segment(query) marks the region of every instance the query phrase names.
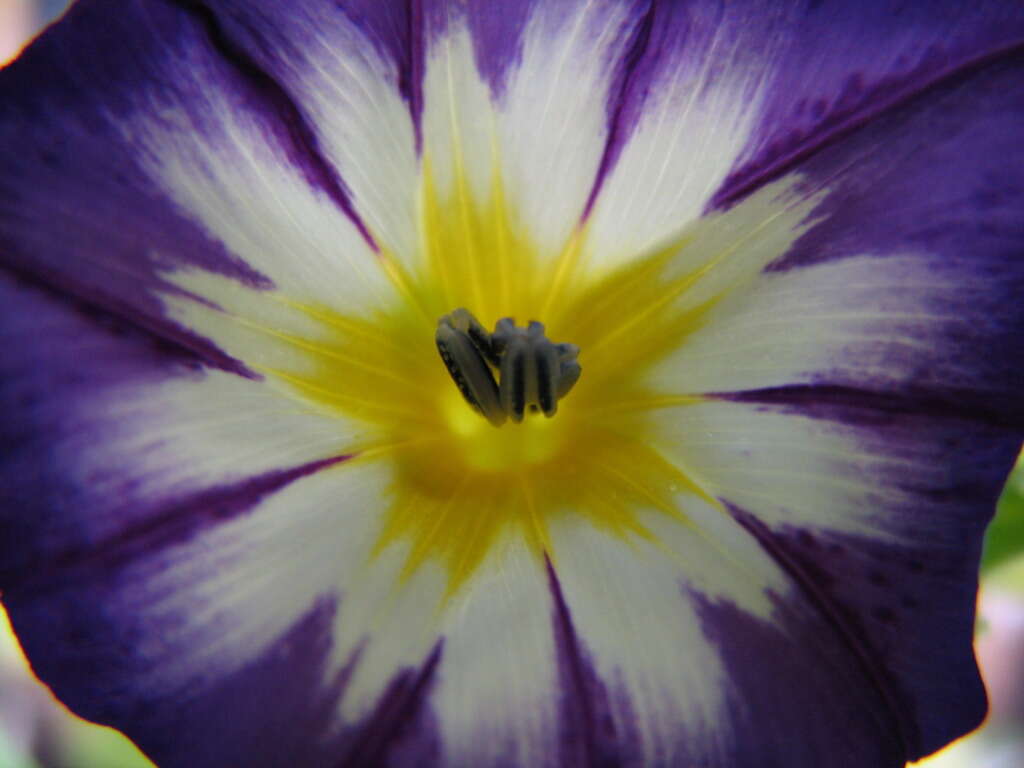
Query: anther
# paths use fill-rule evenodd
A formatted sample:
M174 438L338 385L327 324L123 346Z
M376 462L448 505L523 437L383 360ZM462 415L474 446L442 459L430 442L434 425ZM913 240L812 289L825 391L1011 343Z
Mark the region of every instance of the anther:
M435 336L435 341L440 355L451 377L466 401L494 426L500 426L506 421L506 414L501 406L498 388L487 362L491 357L489 336L472 315L465 309L459 309L440 318Z
M498 320L493 334L488 334L468 310L460 308L440 318L435 338L441 356L453 380L468 403L497 427L508 418L520 423L526 412L541 411L549 418L556 413L558 401L570 391L580 376L581 368L577 361L578 347L565 343L555 344L545 337L543 324L532 320L526 328L516 327L512 318ZM498 369L499 379L496 383L491 366Z

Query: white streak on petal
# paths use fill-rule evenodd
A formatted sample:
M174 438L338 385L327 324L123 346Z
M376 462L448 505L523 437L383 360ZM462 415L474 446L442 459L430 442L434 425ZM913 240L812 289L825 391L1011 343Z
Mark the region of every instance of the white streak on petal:
M626 3L588 2L570 13L558 3L539 4L525 31L520 65L511 72L507 88L499 106L503 177L522 217L522 223L546 256L563 245L577 224L593 185L609 130L609 90L639 14Z
M734 391L812 382L826 376L832 384L861 384L877 390L926 373L930 381L969 380L969 368L958 370L955 361L937 359L944 339L971 336L969 313L958 310L958 304L969 304L971 288L933 268L932 260L909 254L893 254L883 259L867 254L781 273L763 273L747 292L730 296L714 309L704 327L693 335L658 375L659 381L671 381L691 392Z
M772 610L767 591L786 594L791 586L764 552L723 512L694 497L681 494L678 505L693 523L687 527L654 511L640 511L640 520L655 536L655 542L634 539L626 542L572 519L551 527L557 573L578 635L598 677L606 683L618 734L638 727L642 754L663 756L660 764L672 765L686 756L677 750L688 747L691 754L714 753L715 743L700 744L701 739L712 739L729 718L726 706L727 675L716 648L709 642L689 590L713 602L727 601L753 616L770 620Z
M637 15L621 4L591 1L574 13L554 4L538 6L524 31L521 55L509 66L508 81L496 100L477 70L471 38L462 16L454 12L444 32L429 47L424 84L423 142L442 198L452 192L460 168L470 192L477 200L489 199L494 168L500 169L505 196L516 218L515 225L535 242L545 258L559 253L582 216L608 137L608 92Z
M55 459L91 497L115 500L97 506L110 511L110 518L90 518L91 534L97 539L112 531L106 526L122 524L165 501L280 469L289 468L343 454L345 432L337 422L302 409L298 404L280 397L263 384L218 371L210 371L192 378L179 378L150 383L136 383L108 388L83 401L68 418L71 439L55 444Z
M709 401L679 409L662 423L670 455L684 463L707 489L754 514L771 529L784 524L814 530L828 530L884 540L894 535L879 523L884 512L914 502L918 499L909 490L881 482L887 474L891 479L899 475L901 464L915 475L922 469L916 462L870 450L857 442L858 431L828 420L814 419L743 403Z
M348 684L338 717L340 722L352 722L371 713L389 683L402 669L418 668L437 643L439 632L439 610L446 585L446 574L440 566L430 563L419 569L403 583L402 570L407 563L408 547L405 543L393 545L381 553L371 556L380 530L380 523L387 508L381 499L387 497L387 481L381 483L377 496L366 500L367 507L374 515L374 525L359 531L357 542L345 541L337 556L344 565L341 583L344 589L341 608L335 623L331 667L334 675L359 652L357 665ZM381 470L380 475L385 478L389 473Z
M133 650L152 661L149 678L141 683L160 695L224 678L253 661L308 613L320 597L337 597L364 551L369 531L373 530L379 518L380 473L376 467L361 463L340 465L299 480L270 496L247 513L203 531L191 541L153 553L129 568L123 577L135 587L121 592L119 610L138 616L139 622L151 628L167 622L176 628L161 640L156 632L146 632L151 642Z
M446 200L451 196L468 193L477 201L487 200L490 196L494 167L495 148L494 127L496 119L488 88L477 71L469 32L461 21L453 20L449 27L432 43L428 52L423 88L424 95L423 128L424 154L429 159L439 199ZM459 190L460 176L469 189Z
M297 99L316 128L324 154L341 175L362 218L378 241L409 263L418 248L415 201L419 173L413 126L408 104L401 97L395 63L345 21L343 15L332 8L320 18L291 20L306 23L302 61L288 61L285 75Z
M446 617L444 631L446 636L445 659L433 700L438 712L448 762L453 765L548 765L557 753L558 723L557 697L558 675L552 628L551 596L547 577L536 555L518 538L505 548L497 548Z
M706 49L694 50L697 40L685 47L685 54L668 52L678 60L661 71L651 84L636 125L625 127L631 130L625 147L601 189L589 219L596 265L613 266L648 248L699 217L749 141L760 108L764 74L739 62L743 38L723 33L700 43Z
M795 194L799 178L789 178L765 186L730 210L705 216L674 233L674 239L659 243L659 248L676 246L676 250L662 275L665 282L692 279L672 306L679 309L693 309L713 303L711 310L701 324L702 329L720 322L718 318L743 306L751 286L760 284L762 269L782 257L813 223L812 213L824 194ZM707 390L695 389L691 384L691 376L700 375L689 366L676 362L686 358L693 342L704 331L700 330L686 338L668 360L658 365L649 382L660 391L673 394L695 394ZM607 261L593 265L596 274L606 272L616 264ZM588 252L599 245L588 237ZM714 307L724 305L729 307L718 312Z
M205 90L206 103L190 103L188 110L158 94L148 95L153 104L140 104L139 112L121 123L126 138L140 146L143 163L156 182L179 207L225 247L228 252L273 282L276 288L292 299L363 311L384 301L392 291L375 255L353 223L325 193L313 187L279 145L267 126L258 122L239 99L213 86ZM187 288L217 304L220 283L201 286L193 278ZM202 63L184 60L183 67L193 63L201 75Z

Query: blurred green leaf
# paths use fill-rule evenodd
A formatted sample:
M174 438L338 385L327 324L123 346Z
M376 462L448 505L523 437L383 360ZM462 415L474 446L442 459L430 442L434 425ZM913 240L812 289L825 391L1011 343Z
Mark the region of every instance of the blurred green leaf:
M983 574L1008 561L1017 555L1024 554L1024 461L1019 461L1009 479L998 503L996 515L987 532L982 557L981 569Z
M4 733L3 728L0 728L0 765L4 768L38 768L38 764L22 754L17 750Z
M127 737L113 729L69 717L61 735L62 739L60 750L62 760L57 764L84 768L155 768L152 764Z

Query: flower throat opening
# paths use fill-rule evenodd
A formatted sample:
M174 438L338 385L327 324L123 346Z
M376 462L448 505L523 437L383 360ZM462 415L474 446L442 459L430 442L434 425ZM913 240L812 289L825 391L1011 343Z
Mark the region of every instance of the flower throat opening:
M512 318L506 317L497 322L491 335L467 309L459 308L439 318L435 341L440 355L453 381L468 404L496 427L502 426L508 418L519 424L527 412L543 412L548 419L556 413L558 401L572 389L581 374L581 367L577 361L579 348L572 344L552 342L545 337L543 323L531 320L526 328L516 327ZM498 371L499 379L495 379L492 369Z

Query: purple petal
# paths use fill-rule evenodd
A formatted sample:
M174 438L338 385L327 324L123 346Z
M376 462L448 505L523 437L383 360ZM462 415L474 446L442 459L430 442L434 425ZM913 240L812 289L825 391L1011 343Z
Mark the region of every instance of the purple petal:
M399 671L381 694L377 709L364 721L339 730L335 724L338 705L359 658L332 675L328 670L336 606L328 598L318 602L285 633L234 673L214 680L196 680L170 697L133 684L150 672L135 650L141 642L159 641L129 626L112 635L110 618L97 613L88 600L110 600L104 584L92 584L88 587L31 596L16 591L8 600L23 647L35 660L35 670L80 714L127 729L138 744L158 765L207 768L241 764L268 768L288 764L353 768L377 764L423 766L435 765L439 747L424 704L441 651L439 646L419 667ZM102 688L94 685L97 674L105 679ZM54 652L59 642L64 652Z
M523 232L546 258L554 258L572 237L585 210L611 129L609 107L621 84L626 63L645 22L645 3L614 0L551 2L463 3L438 0L425 3L423 149L442 200L457 190L456 181L464 182L478 200L488 200L497 174L510 210Z
M735 736L720 762L722 766L808 767L817 766L899 768L906 764L906 747L893 725L893 712L853 658L842 651L831 626L817 616L804 614L780 600L778 620L771 622L760 621L727 602L715 602L694 596L708 641L719 649L728 679L728 723Z
M670 452L730 506L732 516L787 573L800 600L817 610L839 633L839 642L880 690L911 760L937 749L979 722L986 707L971 647L977 566L983 532L1020 442L1019 432L952 413L879 408L876 403L851 400L832 403L771 399L751 393L690 408L677 425L680 440Z
M893 0L854 3L841 1L811 4L806 10L795 6L775 23L755 25L766 54L772 59L771 72L759 121L734 172L715 196L718 203L733 199L796 166L801 160L851 131L937 87L942 88L987 62L1007 57L1024 42L1024 8L997 0L966 5L955 0L942 0L925 4L909 4ZM759 15L771 4L752 0L748 13Z
M91 546L149 526L162 509L171 517L183 499L213 494L215 488L231 487L255 500L264 490L245 491L247 478L264 477L271 487L292 480L282 468L313 466L338 455L337 425L282 405L282 399L258 383L202 367L197 358L83 306L69 306L29 286L0 278L4 310L3 338L6 351L1 362L0 410L5 415L0 430L3 452L2 559L4 573L16 573L74 551L87 552Z
M346 0L343 4L326 0L303 0L285 7L270 0L247 2L243 0L213 0L202 6L210 22L221 30L225 43L249 58L260 68L285 80L296 57L307 57L320 41L317 37L346 26L360 30L368 44L392 62L401 94L413 113L421 99L420 65L411 52L421 46L415 40L422 25L413 4L367 0ZM198 4L178 3L185 8Z
M1020 212L1021 75L1008 54L1020 24L990 5L962 19L873 6L863 17L822 4L807 12L756 3L765 19L713 14L704 4L516 3L500 16L482 4L304 3L291 13L274 4L130 5L114 21L88 3L0 78L5 93L0 184L1 265L49 292L2 283L9 354L0 364L4 494L0 558L5 600L40 676L81 713L124 727L162 764L514 764L901 765L971 728L984 708L970 647L974 571L982 528L1023 427L1018 370L1024 360ZM476 105L499 117L512 195L545 245L561 244L589 204L600 258L617 259L675 231L710 205L724 228L744 214L749 192L776 178L814 211L796 245L750 288L725 298L679 356L655 373L664 389L716 395L669 421L680 434L666 449L730 507L731 517L688 497L680 507L702 535L653 515L650 528L669 551L566 526L546 575L526 558L498 562L453 613L429 615L438 589L426 576L382 609L399 572L394 557L361 573L387 477L341 461L334 426L284 418L256 383L202 367L200 361L243 373L244 347L180 308L193 285L204 311L253 309L220 284L314 292L347 272L299 285L293 254L329 270L339 251L361 258L379 244L413 254L417 139L427 151L448 141L447 100L470 108L463 125L480 127ZM430 67L445 55L466 78L430 82ZM467 133L466 155L490 171L489 145ZM298 204L267 218L275 191ZM265 248L264 232L287 232L286 248ZM611 213L637 209L641 226L620 225ZM37 93L27 88L58 71L68 77ZM948 46L941 63L925 53L936 39ZM246 419L224 419L243 400Z
M678 354L651 377L655 389L712 396L724 400L681 409L665 422L673 432L667 450L710 492L731 503L734 519L785 572L792 586L785 604L801 604L831 628L831 652L858 670L867 708L887 714L898 740L870 740L882 752L870 757L850 748L851 765L897 764L929 753L978 724L986 707L971 647L977 562L982 534L1024 432L1020 371L1024 358L1024 277L1020 130L1024 122L1020 57L999 49L987 63L973 62L912 98L882 110L799 159L777 183L791 185L794 200L818 200L792 247L751 286L727 295ZM702 614L738 692L734 701L769 707L769 692L788 685L743 658L779 646L772 633L722 601L710 600ZM836 678L808 671L807 685L778 705L780 734L819 708L809 690ZM752 220L743 198L713 221L738 230L775 219ZM811 763L836 762L824 753L827 735L804 741ZM800 646L825 642L791 626ZM762 725L752 712L736 722L752 729ZM772 744L771 732L741 743ZM738 765L756 760L740 751Z
M692 523L655 523L659 543L621 542L577 529L566 533L581 538L580 545L560 559L552 577L553 621L559 660L564 764L705 765L714 768L737 766L818 766L899 768L906 763L907 747L893 726L899 719L841 631L801 591L788 574L738 526L722 519L719 512L680 496L680 509Z
M728 297L664 372L663 382L693 392L749 391L767 402L858 402L888 411L926 411L939 420L946 415L1021 428L1023 419L1019 372L1024 356L1024 309L1017 299L1024 288L1024 238L1019 223L1024 194L1016 169L1024 166L1024 151L1016 140L1024 114L1020 85L1024 70L1018 62L996 62L878 119L805 160L794 177L797 197L821 197L804 232L789 251L774 262L750 290Z
M316 285L345 289L365 264L366 282L375 283L372 245L337 172L325 157L306 118L288 92L237 47L226 41L208 16L161 3L129 2L113 14L101 3L83 2L0 76L3 99L0 134L0 265L90 305L102 309L196 352L210 364L248 374L236 351L230 352L170 303L223 308L241 285L255 293L275 287L297 300L321 300ZM286 268L301 253L308 277ZM195 273L212 276L205 286L187 280Z
M726 4L697 1L685 3L652 3L639 40L624 65L623 86L611 103L611 130L591 200L590 221L596 255L600 260L622 260L673 235L703 212L730 204L794 170L811 155L931 90L944 88L986 63L1011 55L1024 38L1024 12L1015 4L992 2L968 5L951 1L918 5L887 1L867 2L778 3L749 0Z
M628 731L637 728L637 723L627 721L625 733L620 733L621 726L614 721L608 688L595 672L584 645L574 626L570 609L566 602L556 574L548 560L547 565L553 604L552 620L559 670L561 731L560 735L561 765L619 765L638 752L637 735Z
M0 506L0 574L5 604L37 674L80 715L125 728L160 765L279 765L286 759L333 765L340 754L381 754L402 744L403 724L414 720L438 654L418 672L397 668L381 696L381 710L367 723L354 722L340 734L334 726L337 703L359 658L337 669L328 664L338 606L334 559L346 551L326 532L337 531L339 492L325 469L343 460L325 452L337 439L328 425L285 423L276 398L260 409L259 383L197 368L194 359L89 313L71 310L35 290L4 280L0 293L6 314L0 394L3 502ZM302 520L282 494L303 494L301 483L315 479L330 484ZM231 403L242 401L250 408L244 419L232 418ZM26 342L28 332L45 335L45 345ZM347 530L354 546L359 542L350 513ZM312 551L309 540L325 542L325 551ZM284 466L317 454L328 457ZM219 376L225 391L210 385ZM272 514L261 507L284 505Z
M408 262L417 246L415 195L418 181L416 150L420 139L424 38L423 12L413 3L354 0L341 3L324 0L303 0L285 5L269 1L219 0L203 5L200 17L212 31L220 54L232 61L242 61L275 89L288 105L286 123L302 127L304 143L324 167L344 179L345 207L364 235Z
M914 545L883 543L873 539L785 526L776 533L744 510L734 509L737 520L778 560L805 592L807 600L837 629L861 672L880 691L880 711L891 726L895 751L916 760L944 746L956 736L980 724L987 711L985 692L971 652L981 535L995 501L990 489L988 494L972 494L967 503L974 514L962 515L959 532L973 545L965 549L920 533ZM904 524L916 533L926 530L927 520L938 511L933 507L915 515L904 513ZM1003 475L992 471L997 486Z
M382 480L347 474L346 457L331 452L338 444L338 426L320 416L289 409L261 383L206 369L191 355L57 297L4 278L0 280L5 355L0 364L0 447L5 459L0 472L0 578L5 604L36 673L78 714L125 729L160 765L278 765L291 758L310 765L371 764L408 753L411 765L438 749L425 703L442 650L433 636L417 662L390 663L370 688L368 710L339 724L338 705L355 677L377 661L362 645L368 625L342 587L351 581L344 568L360 570L377 529ZM339 661L340 620L354 641Z

